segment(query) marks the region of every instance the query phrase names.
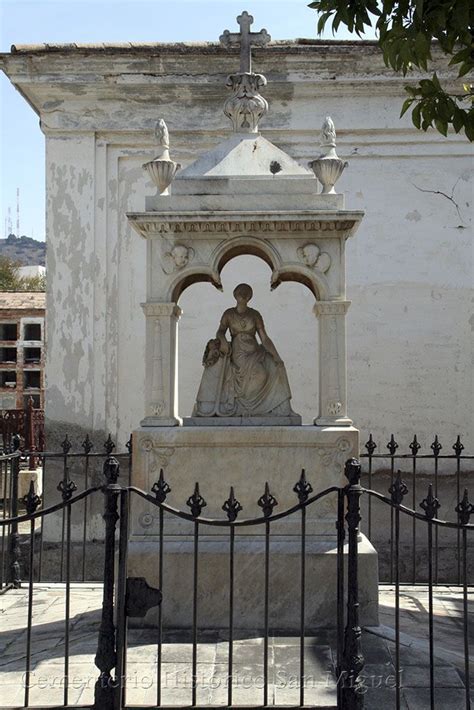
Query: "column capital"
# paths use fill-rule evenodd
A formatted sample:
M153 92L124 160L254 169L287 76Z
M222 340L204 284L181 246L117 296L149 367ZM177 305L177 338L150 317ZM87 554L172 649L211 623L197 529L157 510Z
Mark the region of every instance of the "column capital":
M147 302L141 304L142 309L146 316L154 316L171 317L173 316L179 319L182 314L182 309L174 302Z
M345 315L347 312L352 301L316 301L313 310L314 314L318 317L322 315Z

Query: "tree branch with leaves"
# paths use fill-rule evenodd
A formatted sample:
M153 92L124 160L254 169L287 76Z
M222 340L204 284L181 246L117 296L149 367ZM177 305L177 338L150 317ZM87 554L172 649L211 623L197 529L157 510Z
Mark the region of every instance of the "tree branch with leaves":
M473 85L467 78L474 68L474 5L468 0L409 0L397 2L370 0L345 3L335 0L317 0L308 5L319 13L317 31L320 36L330 22L334 34L342 24L361 38L373 27L376 31L379 45L386 65L406 76L414 67L428 73L434 45L438 46L446 57L447 66L458 66L459 92L451 93L442 86L436 73L430 78L420 80L417 85L405 86L408 96L402 105L401 116L412 108L412 120L415 127L424 131L433 126L446 137L450 126L457 133L463 130L469 141L474 141L474 96Z
M44 292L46 289L46 280L44 276L21 277L19 273L20 264L12 260L5 256L0 256L0 291L35 292Z

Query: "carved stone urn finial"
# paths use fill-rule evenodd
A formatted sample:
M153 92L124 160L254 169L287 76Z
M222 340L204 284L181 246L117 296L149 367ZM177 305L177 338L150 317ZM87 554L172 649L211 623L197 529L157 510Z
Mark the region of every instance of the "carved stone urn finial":
M264 28L259 32L251 32L250 28L253 23L253 17L244 11L236 18L240 28L240 33L232 33L228 30L224 31L220 38L221 43L225 48L240 47L240 71L228 77L226 85L232 92L232 96L227 99L224 106L224 113L232 121L234 133L257 133L259 121L268 109L268 103L259 93L260 89L266 85L267 81L263 75L252 73L251 46L265 46L272 38Z
M348 163L342 160L337 156L336 149L336 133L334 124L331 118L327 116L322 127L320 142L322 152L318 158L307 164L311 168L322 185L322 194L335 194L334 186L344 170Z
M153 160L146 163L142 166L146 170L157 187L160 195L169 195L169 187L181 165L171 160L169 153L169 134L167 126L164 120L160 118L155 127L155 136L160 147L159 153Z
M234 132L239 133L258 133L258 125L260 120L268 110L268 104L265 98L259 94L259 89L267 84L267 80L262 74L240 73L231 75L227 78L226 87L232 90L232 96L227 99L224 105L224 113L232 122Z

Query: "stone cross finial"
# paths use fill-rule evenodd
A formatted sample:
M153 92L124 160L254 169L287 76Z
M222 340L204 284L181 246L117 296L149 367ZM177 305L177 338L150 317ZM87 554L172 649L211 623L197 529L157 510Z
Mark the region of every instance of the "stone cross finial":
M232 33L228 30L224 31L220 38L221 44L226 47L240 46L240 73L251 73L251 50L252 46L265 46L272 38L264 28L258 33L249 31L254 19L248 12L244 11L237 18L237 22L240 26L240 33Z

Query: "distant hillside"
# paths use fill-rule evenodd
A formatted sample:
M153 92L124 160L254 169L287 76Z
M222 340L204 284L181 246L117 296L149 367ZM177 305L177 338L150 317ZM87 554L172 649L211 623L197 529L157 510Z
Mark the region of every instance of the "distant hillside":
M0 255L7 257L12 260L18 262L23 266L32 265L41 265L45 267L46 243L38 241L30 237L25 236L17 237L12 233L5 239L0 239Z

